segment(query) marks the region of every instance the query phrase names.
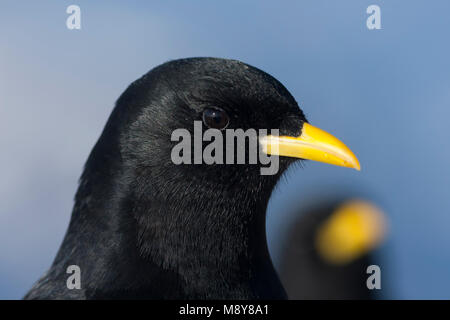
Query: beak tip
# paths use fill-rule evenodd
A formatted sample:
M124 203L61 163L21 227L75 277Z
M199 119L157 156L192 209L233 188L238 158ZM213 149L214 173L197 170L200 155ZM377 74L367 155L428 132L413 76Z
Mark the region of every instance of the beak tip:
M351 168L353 168L358 171L361 171L361 167L359 161L355 155L349 150L347 151L350 153L349 162Z
M348 149L348 153L346 154L342 164L341 164L342 166L354 169L358 171L361 171L361 167L359 161L353 153Z

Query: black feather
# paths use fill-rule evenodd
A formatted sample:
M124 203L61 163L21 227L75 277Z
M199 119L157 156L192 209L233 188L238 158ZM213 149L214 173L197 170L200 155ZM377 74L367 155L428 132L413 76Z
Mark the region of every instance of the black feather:
M168 62L152 70L130 85L118 100L101 136L90 154L81 177L70 224L60 249L50 269L26 295L25 299L148 299L273 299L287 298L285 292L272 265L267 248L265 229L265 213L270 195L281 174L294 159L280 158L280 171L274 176L260 176L259 165L174 165L169 156L174 143L170 141L172 130L183 127L192 131L194 120L201 120L201 112L205 106L217 106L227 111L231 119L229 128L280 129L280 134L299 135L305 118L294 99L281 83L266 73L239 61L211 58L192 58ZM81 290L66 288L66 268L73 264L81 267Z

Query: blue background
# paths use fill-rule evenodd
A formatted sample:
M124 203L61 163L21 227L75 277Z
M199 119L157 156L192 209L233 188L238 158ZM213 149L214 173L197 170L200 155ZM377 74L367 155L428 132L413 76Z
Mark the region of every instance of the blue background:
M1 1L0 10L0 298L20 298L38 277L49 267L64 235L69 220L78 178L87 155L97 139L116 100L128 84L155 66L171 59L194 56L212 56L238 59L264 70L280 80L296 98L311 123L336 135L354 151L363 166L361 172L308 161L304 169L291 168L271 198L268 214L268 239L274 262L278 266L284 243L284 232L294 218L297 208L325 193L362 191L386 211L390 225L389 237L380 250L384 296L392 298L450 298L450 200L449 196L450 148L448 131L450 115L450 82L449 1L362 1L183 1L75 1ZM74 3L81 7L82 30L66 29L66 7ZM368 30L366 8L373 3L381 7L381 30Z

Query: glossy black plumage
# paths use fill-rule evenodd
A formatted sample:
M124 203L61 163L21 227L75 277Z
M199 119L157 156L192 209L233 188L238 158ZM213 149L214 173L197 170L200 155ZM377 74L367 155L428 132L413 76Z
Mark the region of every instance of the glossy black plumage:
M267 248L265 232L265 212L270 195L281 174L294 159L280 157L280 171L274 176L260 176L260 165L174 165L170 159L171 149L175 143L170 141L172 130L183 127L192 131L194 119L201 121L201 112L205 107L218 106L227 111L230 116L229 128L280 128L280 134L299 136L305 118L293 97L276 79L258 69L237 61L211 58L193 58L172 61L157 67L133 83L120 97L98 141L88 159L81 177L70 224L60 249L50 269L26 295L25 299L107 299L112 298L199 299L286 299L285 292L273 268ZM66 267L73 264L81 266L81 290L66 289Z

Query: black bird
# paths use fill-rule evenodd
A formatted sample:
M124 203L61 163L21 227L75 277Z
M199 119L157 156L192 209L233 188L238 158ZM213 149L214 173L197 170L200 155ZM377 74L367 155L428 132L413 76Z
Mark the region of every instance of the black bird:
M373 255L373 251L383 239L386 231L386 223L383 212L370 202L366 200L339 196L334 198L330 197L321 199L302 209L300 214L287 233L286 249L281 260L280 277L290 299L374 299L379 297L377 290L369 290L366 283L369 276L366 271L368 267L373 264L380 265L380 260Z
M359 163L351 151L336 138L308 124L296 101L282 84L263 71L238 61L214 58L188 58L169 62L155 68L130 85L120 97L99 139L86 162L76 195L70 224L62 244L51 267L26 295L25 299L285 299L286 295L272 264L266 244L265 213L270 195L281 174L297 158L317 160L358 169ZM203 121L205 128L228 129L279 129L280 136L269 139L260 136L260 144L267 154L280 155L279 170L275 175L260 175L260 164L212 165L174 164L170 154L175 144L171 139L172 132L180 127L192 132L195 120ZM81 289L69 289L66 284L68 278L67 267L75 264L81 269Z

